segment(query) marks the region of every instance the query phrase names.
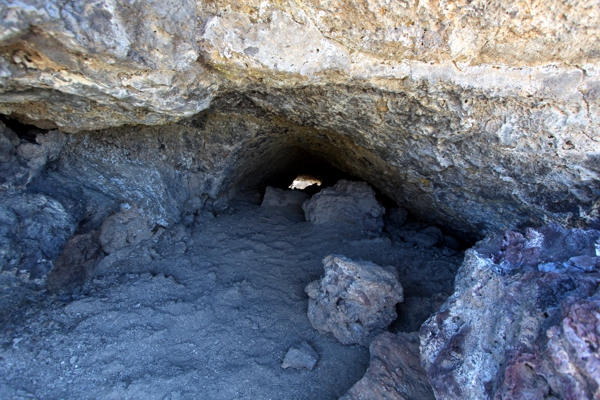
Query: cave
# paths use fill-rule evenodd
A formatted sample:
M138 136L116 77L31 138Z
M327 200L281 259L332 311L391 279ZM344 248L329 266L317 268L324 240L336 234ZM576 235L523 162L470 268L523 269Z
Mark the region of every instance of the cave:
M469 398L592 398L600 396L600 380L594 371L598 362L600 299L600 29L596 3L581 0L572 4L431 2L382 4L375 2L197 1L162 4L147 2L24 2L0 5L0 273L0 398L9 398Z

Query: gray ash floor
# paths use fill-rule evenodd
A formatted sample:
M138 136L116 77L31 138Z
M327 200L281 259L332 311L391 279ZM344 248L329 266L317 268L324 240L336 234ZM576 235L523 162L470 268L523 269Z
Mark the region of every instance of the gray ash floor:
M344 394L365 372L369 359L367 347L340 345L333 336L315 331L306 317L307 297L303 287L323 274L322 258L331 253L398 267L406 298L416 305L432 297L444 297L451 293L455 273L462 259L460 254L448 258L437 248L427 250L399 241L392 241L385 235L371 236L344 226L313 226L306 222L298 208L259 208L260 194L248 191L233 200L229 211L214 218L205 211L192 227L177 226L166 232L157 241L140 244L129 258L114 264L109 271L100 271L78 296L68 299L40 294L36 303L23 310L15 310L14 317L0 329L0 398L93 399L334 399ZM289 347L306 339L321 356L314 371L282 369L280 365ZM401 316L391 329L409 331Z

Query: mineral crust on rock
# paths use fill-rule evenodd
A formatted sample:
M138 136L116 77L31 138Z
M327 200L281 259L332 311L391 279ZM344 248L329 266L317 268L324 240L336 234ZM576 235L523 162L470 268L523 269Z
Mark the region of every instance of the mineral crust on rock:
M380 231L384 225L382 216L386 211L377 200L373 189L365 182L354 182L345 180L341 180L332 187L323 189L303 204L306 220L315 225L334 222L335 223L348 223L369 231Z
M567 231L555 224L537 229L528 228L525 234L513 231L484 240L468 251L456 278L455 292L436 314L430 317L423 325L420 332L422 362L437 398L449 399L536 398L592 398L597 395L598 381L595 351L597 339L596 321L598 309L597 294L600 276L597 271L589 273L566 269L559 272L541 272L539 266L549 263L564 264L574 257L596 257L595 245L600 237L600 231L575 229Z
M369 347L370 353L370 365L363 378L352 387L340 400L423 400L435 398L425 372L420 364L419 339L418 332L392 334L387 331L374 338Z
M397 271L392 267L381 267L369 262L351 260L342 256L329 255L323 259L325 275L321 280L311 282L305 289L309 297L307 314L312 326L319 331L332 333L342 344L359 344L367 346L373 337L385 329L397 317L396 310L396 304L403 301L403 289L398 279Z

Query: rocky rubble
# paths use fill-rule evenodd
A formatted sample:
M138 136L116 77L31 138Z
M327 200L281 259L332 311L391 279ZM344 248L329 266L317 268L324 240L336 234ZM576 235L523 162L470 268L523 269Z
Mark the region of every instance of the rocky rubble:
M323 258L325 276L320 280L311 282L305 289L309 297L308 310L308 317L313 327L321 332L330 332L343 344L359 344L367 346L373 337L388 327L391 322L397 317L396 310L396 304L403 301L403 289L398 279L397 271L392 267L381 267L369 262L351 260L342 256L330 256Z
M429 318L420 330L422 362L436 396L440 398L533 398L591 398L597 394L598 381L593 350L596 342L597 328L594 324L598 311L597 295L600 276L596 269L587 272L565 269L561 271L545 272L547 263L563 265L576 257L596 258L596 244L600 237L600 232L593 230L566 230L556 225L551 225L536 229L528 228L525 234L514 231L488 238L466 252L465 260L457 275L454 293L438 312Z
M296 206L300 206L309 199L309 195L299 190L285 190L271 187L267 185L261 207L275 207Z

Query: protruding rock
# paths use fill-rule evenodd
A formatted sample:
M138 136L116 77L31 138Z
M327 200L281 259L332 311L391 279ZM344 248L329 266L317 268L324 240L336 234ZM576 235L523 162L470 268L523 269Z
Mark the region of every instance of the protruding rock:
M593 230L566 230L554 225L536 229L528 228L525 234L513 231L479 242L475 248L468 250L456 279L455 292L438 312L425 322L420 330L422 362L437 397L446 399L541 398L552 395L556 398L593 398L598 395L599 369L600 362L589 353L599 345L596 318L600 305L596 298L585 300L596 294L600 279L599 274L576 272L574 268L550 269L550 265L561 266L587 262L595 256L595 242L600 236L600 232Z
M368 345L371 339L386 328L397 317L396 310L396 304L403 301L403 289L398 279L397 271L392 267L381 267L369 262L356 262L342 256L335 256L329 255L323 261L326 275L320 280L311 282L305 290L310 297L308 307L308 318L315 329L325 332L331 332L342 344L355 344Z
M386 211L377 200L373 190L366 182L354 182L345 180L341 180L332 187L323 189L309 200L304 203L302 207L305 212L306 219L313 224L322 224L332 222L339 222L352 224L369 231L380 231L383 226L383 215Z
M320 357L306 341L304 341L292 347L287 352L281 367L285 369L289 368L313 370Z
M417 399L422 400L435 398L425 372L420 364L419 347L419 337L417 332L393 334L389 332L385 332L375 337L369 348L371 358L369 367L363 378L352 387L340 400L361 400L365 399L408 400Z

